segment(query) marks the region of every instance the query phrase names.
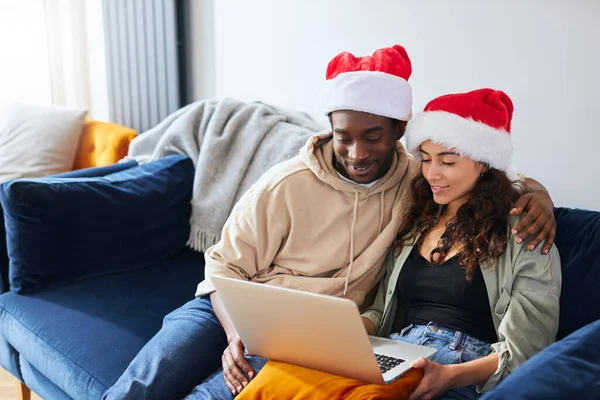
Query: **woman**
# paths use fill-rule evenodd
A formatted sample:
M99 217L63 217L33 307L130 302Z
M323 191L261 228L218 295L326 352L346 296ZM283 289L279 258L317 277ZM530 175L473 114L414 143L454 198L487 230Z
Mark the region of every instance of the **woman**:
M512 152L510 131L513 108L510 98L504 92L481 88L472 92L442 96L430 102L423 113L408 123L406 134L407 148L421 163L421 173L412 182L414 204L404 218L397 239L392 261L373 304L362 316L368 333L437 348L438 352L429 359L419 359L411 366L424 369L424 378L410 398L475 399L479 392L489 390L523 362L554 341L558 328L561 275L559 255L554 245L547 254L526 251L525 245L511 240L509 227L519 218L508 215L522 192L507 174Z

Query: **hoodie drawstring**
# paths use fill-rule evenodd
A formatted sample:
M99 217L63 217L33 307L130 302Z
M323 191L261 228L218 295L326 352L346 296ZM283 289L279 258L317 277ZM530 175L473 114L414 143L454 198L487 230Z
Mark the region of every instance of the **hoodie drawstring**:
M354 255L354 233L356 220L357 216L358 200L359 195L357 190L354 190L355 196L352 224L351 223L350 246L350 261L348 270L345 281L344 292L344 296L346 295L348 287L350 275L352 270ZM380 218L379 225L378 234L381 234L383 226L384 216L384 195L385 191L383 190L380 197Z
M381 234L383 226L383 222L384 218L383 213L384 215L384 196L385 190L383 190L381 191L380 202L380 220L379 225L378 234Z
M351 226L350 243L350 261L348 270L345 281L344 291L344 295L346 295L348 287L350 274L352 269L353 264L354 252L354 232L356 219L357 215L358 199L359 195L358 191L354 188L355 197L353 213L353 217Z

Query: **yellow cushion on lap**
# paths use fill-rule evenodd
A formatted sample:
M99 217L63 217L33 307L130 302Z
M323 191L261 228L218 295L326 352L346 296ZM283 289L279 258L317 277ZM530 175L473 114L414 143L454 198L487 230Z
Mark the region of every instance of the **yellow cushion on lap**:
M379 400L390 399L398 400L407 399L418 385L424 373L421 369L412 369L390 385L382 385L368 384L364 382L289 364L270 360L261 371L235 399L262 399L284 399L288 400L315 399L329 400L334 399L360 399Z

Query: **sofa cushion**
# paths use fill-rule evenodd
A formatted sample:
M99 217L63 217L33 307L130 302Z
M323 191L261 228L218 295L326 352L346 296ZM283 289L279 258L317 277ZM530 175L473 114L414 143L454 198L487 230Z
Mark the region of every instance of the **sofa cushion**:
M529 399L551 400L566 399L590 400L600 399L600 334L600 319L580 329L563 339L553 344L537 354L517 369L507 378L480 400Z
M125 272L65 285L34 294L17 294L11 291L0 296L0 335L19 352L22 362L26 361L73 399L99 399L106 388L113 385L145 343L160 329L164 315L193 299L196 286L204 277L204 259L203 254L187 249L174 256L146 269Z
M127 161L106 166L85 168L71 171L63 173L50 176L50 178L89 178L100 177L104 176L125 170L138 165L137 161Z
M73 167L73 170L110 165L116 163L127 155L130 141L137 136L137 132L130 128L114 123L103 122L89 119L85 121Z
M54 106L40 106L20 104L13 104L0 117L0 182L23 177L40 177L71 170L74 162L79 142L83 129L86 111Z
M564 337L585 325L600 319L600 307L590 307L589 304L600 304L600 212L576 209L558 208L554 210L557 223L557 233L555 242L560 254L563 275L560 308L560 320L557 338L559 339Z
M176 155L101 177L91 178L50 178L13 180L0 185L0 199L3 208L7 231L7 246L10 263L9 279L12 292L26 292L120 271L146 267L183 249L189 236L190 203L194 170L193 163L189 158Z
M133 161L130 161L102 167L82 169L50 176L54 178L59 178L98 177L125 170L132 167L137 166L137 162ZM4 214L0 201L0 294L3 293L9 289L9 282L8 278L9 266L9 262L6 243L6 233L4 221Z

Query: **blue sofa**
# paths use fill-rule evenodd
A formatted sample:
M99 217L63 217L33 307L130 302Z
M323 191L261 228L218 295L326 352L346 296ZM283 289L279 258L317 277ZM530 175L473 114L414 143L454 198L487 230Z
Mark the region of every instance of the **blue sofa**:
M192 298L197 283L203 279L204 256L186 248L194 168L190 160L181 156L171 156L142 166L130 163L69 173L52 177L11 181L0 185L0 220L0 239L0 272L2 291L0 298L0 365L45 399L99 399L104 391L114 383L140 349L160 329L163 316ZM600 375L592 375L600 369L599 350L584 352L572 349L588 342L598 347L600 337L600 281L600 212L557 208L558 232L556 241L563 262L564 280L559 341L531 360L504 382L486 395L487 399L538 399L561 398L561 390L588 395L600 395ZM544 372L554 369L561 372L549 380ZM564 368L549 367L550 360Z

